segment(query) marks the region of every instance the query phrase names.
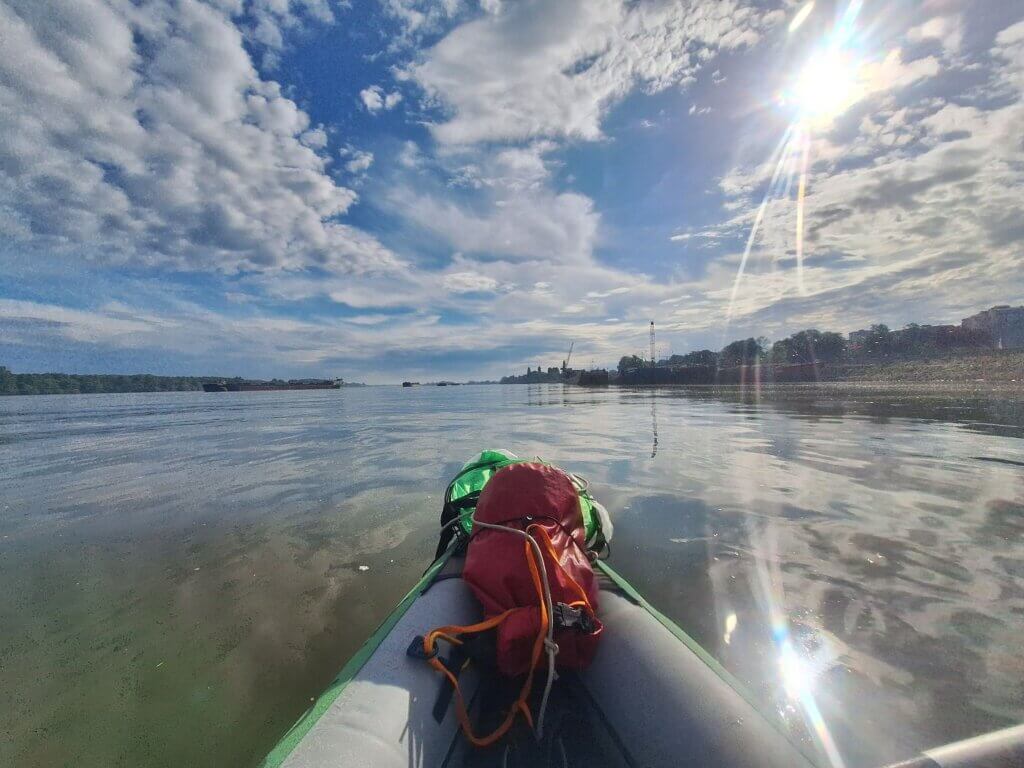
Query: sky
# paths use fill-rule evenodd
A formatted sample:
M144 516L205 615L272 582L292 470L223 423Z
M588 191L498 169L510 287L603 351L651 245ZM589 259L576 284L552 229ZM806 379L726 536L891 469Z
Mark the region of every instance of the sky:
M320 376L370 382L494 378L537 365L558 365L574 341L573 365L602 366L647 348L649 322L656 322L659 356L712 347L749 335L777 339L808 327L845 332L872 324L943 323L1024 297L1024 9L1016 0L897 2L567 0L0 0L0 364L15 370L269 377Z

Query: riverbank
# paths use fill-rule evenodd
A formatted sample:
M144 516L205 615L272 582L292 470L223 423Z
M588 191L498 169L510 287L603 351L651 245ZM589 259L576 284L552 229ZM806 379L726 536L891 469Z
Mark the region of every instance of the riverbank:
M1024 351L1007 351L995 353L935 359L905 360L888 361L858 365L854 364L837 366L831 371L826 370L830 380L841 381L867 381L893 383L950 383L973 382L998 383L1024 382Z
M908 359L886 359L854 362L783 365L766 364L728 367L704 366L636 368L619 375L612 382L623 386L734 385L802 384L820 382L874 382L892 384L942 383L946 384L981 383L1014 383L1024 381L1024 351L1013 350L941 357Z

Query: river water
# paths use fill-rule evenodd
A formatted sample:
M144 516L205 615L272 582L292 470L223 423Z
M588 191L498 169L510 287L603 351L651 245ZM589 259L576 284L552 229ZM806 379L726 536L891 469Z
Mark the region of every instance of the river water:
M822 756L855 767L895 761L919 749L1024 721L1024 410L1016 390L950 392L843 386L743 390L589 390L540 385L254 393L180 393L0 398L0 766L254 766L420 574L432 555L443 488L465 459L487 446L543 457L588 477L616 524L611 562L750 687L763 706Z

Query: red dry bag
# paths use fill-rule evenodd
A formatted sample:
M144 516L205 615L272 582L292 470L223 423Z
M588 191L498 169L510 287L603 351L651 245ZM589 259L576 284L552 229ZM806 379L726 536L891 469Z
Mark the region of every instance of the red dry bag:
M570 477L555 467L538 463L516 463L499 470L484 486L474 513L474 524L462 575L484 607L484 620L474 625L438 627L422 638L423 656L452 682L456 694L458 719L470 743L483 747L502 737L520 713L532 726L532 717L527 703L533 680L532 671L545 664L549 624L557 647L556 666L565 669L582 669L592 661L603 627L595 613L598 607L598 588L586 549L586 536L578 492ZM441 639L461 644L460 636L495 630L497 668L506 676L526 675L522 690L502 724L491 734L478 738L472 731L456 678L436 657L436 640ZM527 533L532 541L514 531ZM551 612L547 610L549 591Z
M569 476L555 467L532 462L510 465L496 473L482 491L473 520L526 530L540 544L555 614L554 641L558 644L557 666L568 669L582 669L591 662L603 627L594 614L598 607L598 587L585 547L585 532L578 493ZM517 676L531 668L531 652L541 627L542 605L522 537L475 524L462 576L481 602L486 618L511 611L497 627L497 666L504 675ZM573 625L571 615L586 626Z

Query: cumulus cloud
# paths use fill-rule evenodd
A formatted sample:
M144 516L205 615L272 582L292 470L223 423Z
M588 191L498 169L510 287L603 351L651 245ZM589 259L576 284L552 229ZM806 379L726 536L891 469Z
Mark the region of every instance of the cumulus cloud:
M672 133L676 152L699 123L667 108L657 114L658 131L637 131L638 120L607 123L608 112L630 92L662 93L732 143L731 120L761 126L730 91L761 53L746 54L781 20L780 14L736 1L696 4L602 0L380 1L404 31L381 56L400 55L388 71L403 91L349 82L344 108L380 116L417 92L408 116L427 121L433 137L381 136L396 119L372 121L368 137L345 136L328 109L311 118L267 73L293 33L308 23L328 23L345 4L323 0L187 0L50 2L0 0L0 231L10 240L58 255L229 273L205 278L225 288L226 309L101 302L88 309L0 299L0 338L39 349L88 344L128 350L158 348L186 360L197 348L227 374L248 360L270 357L298 375L342 358L371 372L383 357L444 354L454 347L492 357L517 346L563 354L570 339L601 363L643 344L651 316L661 332L707 344L723 332L743 243L773 168L743 135L728 148L730 168L713 193L724 201L720 218L703 220L708 169L702 158L683 182L669 177L629 201L644 224L625 249L619 195L607 190L627 173L618 162L632 137L654 144ZM867 320L899 321L892 307L936 308L936 322L993 301L1019 300L1024 181L1019 133L1024 85L1024 24L990 34L984 52L970 50L983 35L959 17L938 17L902 34L866 69L864 100L812 138L801 292L793 249L795 183L769 207L732 314L733 328L771 334L805 323L848 329ZM389 241L409 247L404 262L344 218L357 201L356 189L368 199L366 221L387 221ZM631 129L581 153L563 151L573 142L596 140L623 123ZM653 212L655 195L684 212L678 220ZM576 186L582 163L594 162L587 187ZM510 352L491 373L503 373L519 359ZM446 317L474 317L473 334ZM411 53L405 45L426 39L433 47ZM686 93L698 76L709 92ZM700 106L714 87L715 111Z
M575 193L524 195L497 200L489 210L478 212L452 201L419 194L412 190L396 190L392 198L404 208L408 219L442 237L459 251L485 256L489 255L524 260L580 261L590 256L596 236L598 217L589 198Z
M766 28L782 19L778 12L765 12L733 0L704 5L669 3L627 3L622 0L556 0L503 5L484 16L456 27L404 73L419 84L430 97L449 109L452 116L432 126L436 139L450 144L523 139L537 136L595 138L601 137L601 119L608 107L638 85L650 93L692 81L699 70L721 50L734 50L755 44Z
M374 160L374 156L372 152L357 150L353 150L343 155L351 158L345 163L345 167L350 173L357 174L365 173L370 167Z
M907 35L907 39L912 42L921 42L927 40L938 40L947 54L954 54L960 51L963 38L962 20L956 16L938 16L930 19L921 24L910 29Z
M0 58L0 178L0 230L24 243L110 261L126 260L191 269L221 270L297 268L311 265L353 271L393 267L398 260L374 238L338 221L356 199L356 193L333 182L322 154L328 136L273 82L260 77L245 50L242 33L231 16L238 4L158 1L142 5L94 0L58 0L44 5L30 0L0 1L0 26L5 32ZM326 3L307 2L302 5L313 14L327 8ZM287 3L257 4L257 8L294 8Z
M127 311L125 305L109 304L100 312L73 309L56 305L20 300L0 299L0 328L7 343L12 344L30 342L41 336L58 337L74 341L90 343L102 342L120 344L152 331L173 326L173 322L157 318L149 313Z
M25 347L56 348L85 354L97 349L113 352L118 359L131 359L134 353L158 348L165 357L188 360L192 370L210 374L271 376L287 370L299 375L329 375L332 371L350 378L385 382L396 374L381 367L381 349L388 349L388 360L446 359L447 375L501 375L508 372L509 357L487 366L469 362L468 368L453 369L450 357L452 348L485 356L501 349L529 348L532 354L563 354L570 338L578 341L576 346L601 359L617 354L616 341L607 323L589 318L584 312L559 317L555 310L530 318L517 314L499 322L484 316L469 335L460 327L441 324L436 312L368 312L342 317L315 316L302 319L278 315L265 306L233 308L232 312L217 312L185 301L156 312L126 305L104 305L92 309L72 310L53 304L0 300L0 332L9 343ZM271 359L270 367L255 362Z
M457 16L468 4L460 0L380 0L384 11L400 22L402 31L401 37L392 44L398 47L410 44L424 35L434 33L445 23ZM501 10L501 0L481 0L480 6L484 11L492 13Z
M402 98L402 94L397 91L390 93L385 93L383 89L377 85L373 85L361 91L359 95L364 106L370 113L374 113L391 110L401 102Z
M525 146L472 148L446 154L429 162L420 156L387 192L387 204L392 211L419 229L430 233L458 252L478 258L584 264L589 261L597 237L599 218L589 197L573 192L555 192L550 187L550 173L544 157L556 147L551 142L541 141ZM469 198L450 194L452 187L474 192ZM437 183L438 177L446 180L443 185Z
M333 0L249 0L245 7L247 14L242 23L248 39L264 48L262 62L265 69L275 70L280 62L280 55L285 45L285 36L291 31L301 28L308 23L328 24L334 21ZM224 0L212 4L221 6L226 12L241 13L244 5L236 0Z
M447 290L453 293L490 292L496 290L499 285L497 280L477 272L456 272L445 275L444 280L444 285Z
M1019 298L1019 282L1013 282L1023 265L1024 214L1024 153L1018 135L1024 116L1024 21L996 33L986 83L975 92L988 96L975 105L961 104L952 78L946 81L932 56L905 63L897 49L877 65L889 87L875 87L852 134L848 124L813 138L811 145L812 168L807 187L804 263L799 273L795 257L796 208L792 196L781 195L768 204L734 308L737 315L752 318L810 316L833 320L840 328L884 314L893 322L918 319L923 307L949 322L979 307ZM748 232L772 167L761 165L752 169L735 169L722 180L722 188L736 213L732 221L738 231ZM739 263L738 257L713 264L704 284L708 295L728 302ZM926 81L930 86L925 95L916 95L910 88ZM936 35L950 31L947 25L928 25ZM936 91L949 93L948 99L933 96Z

